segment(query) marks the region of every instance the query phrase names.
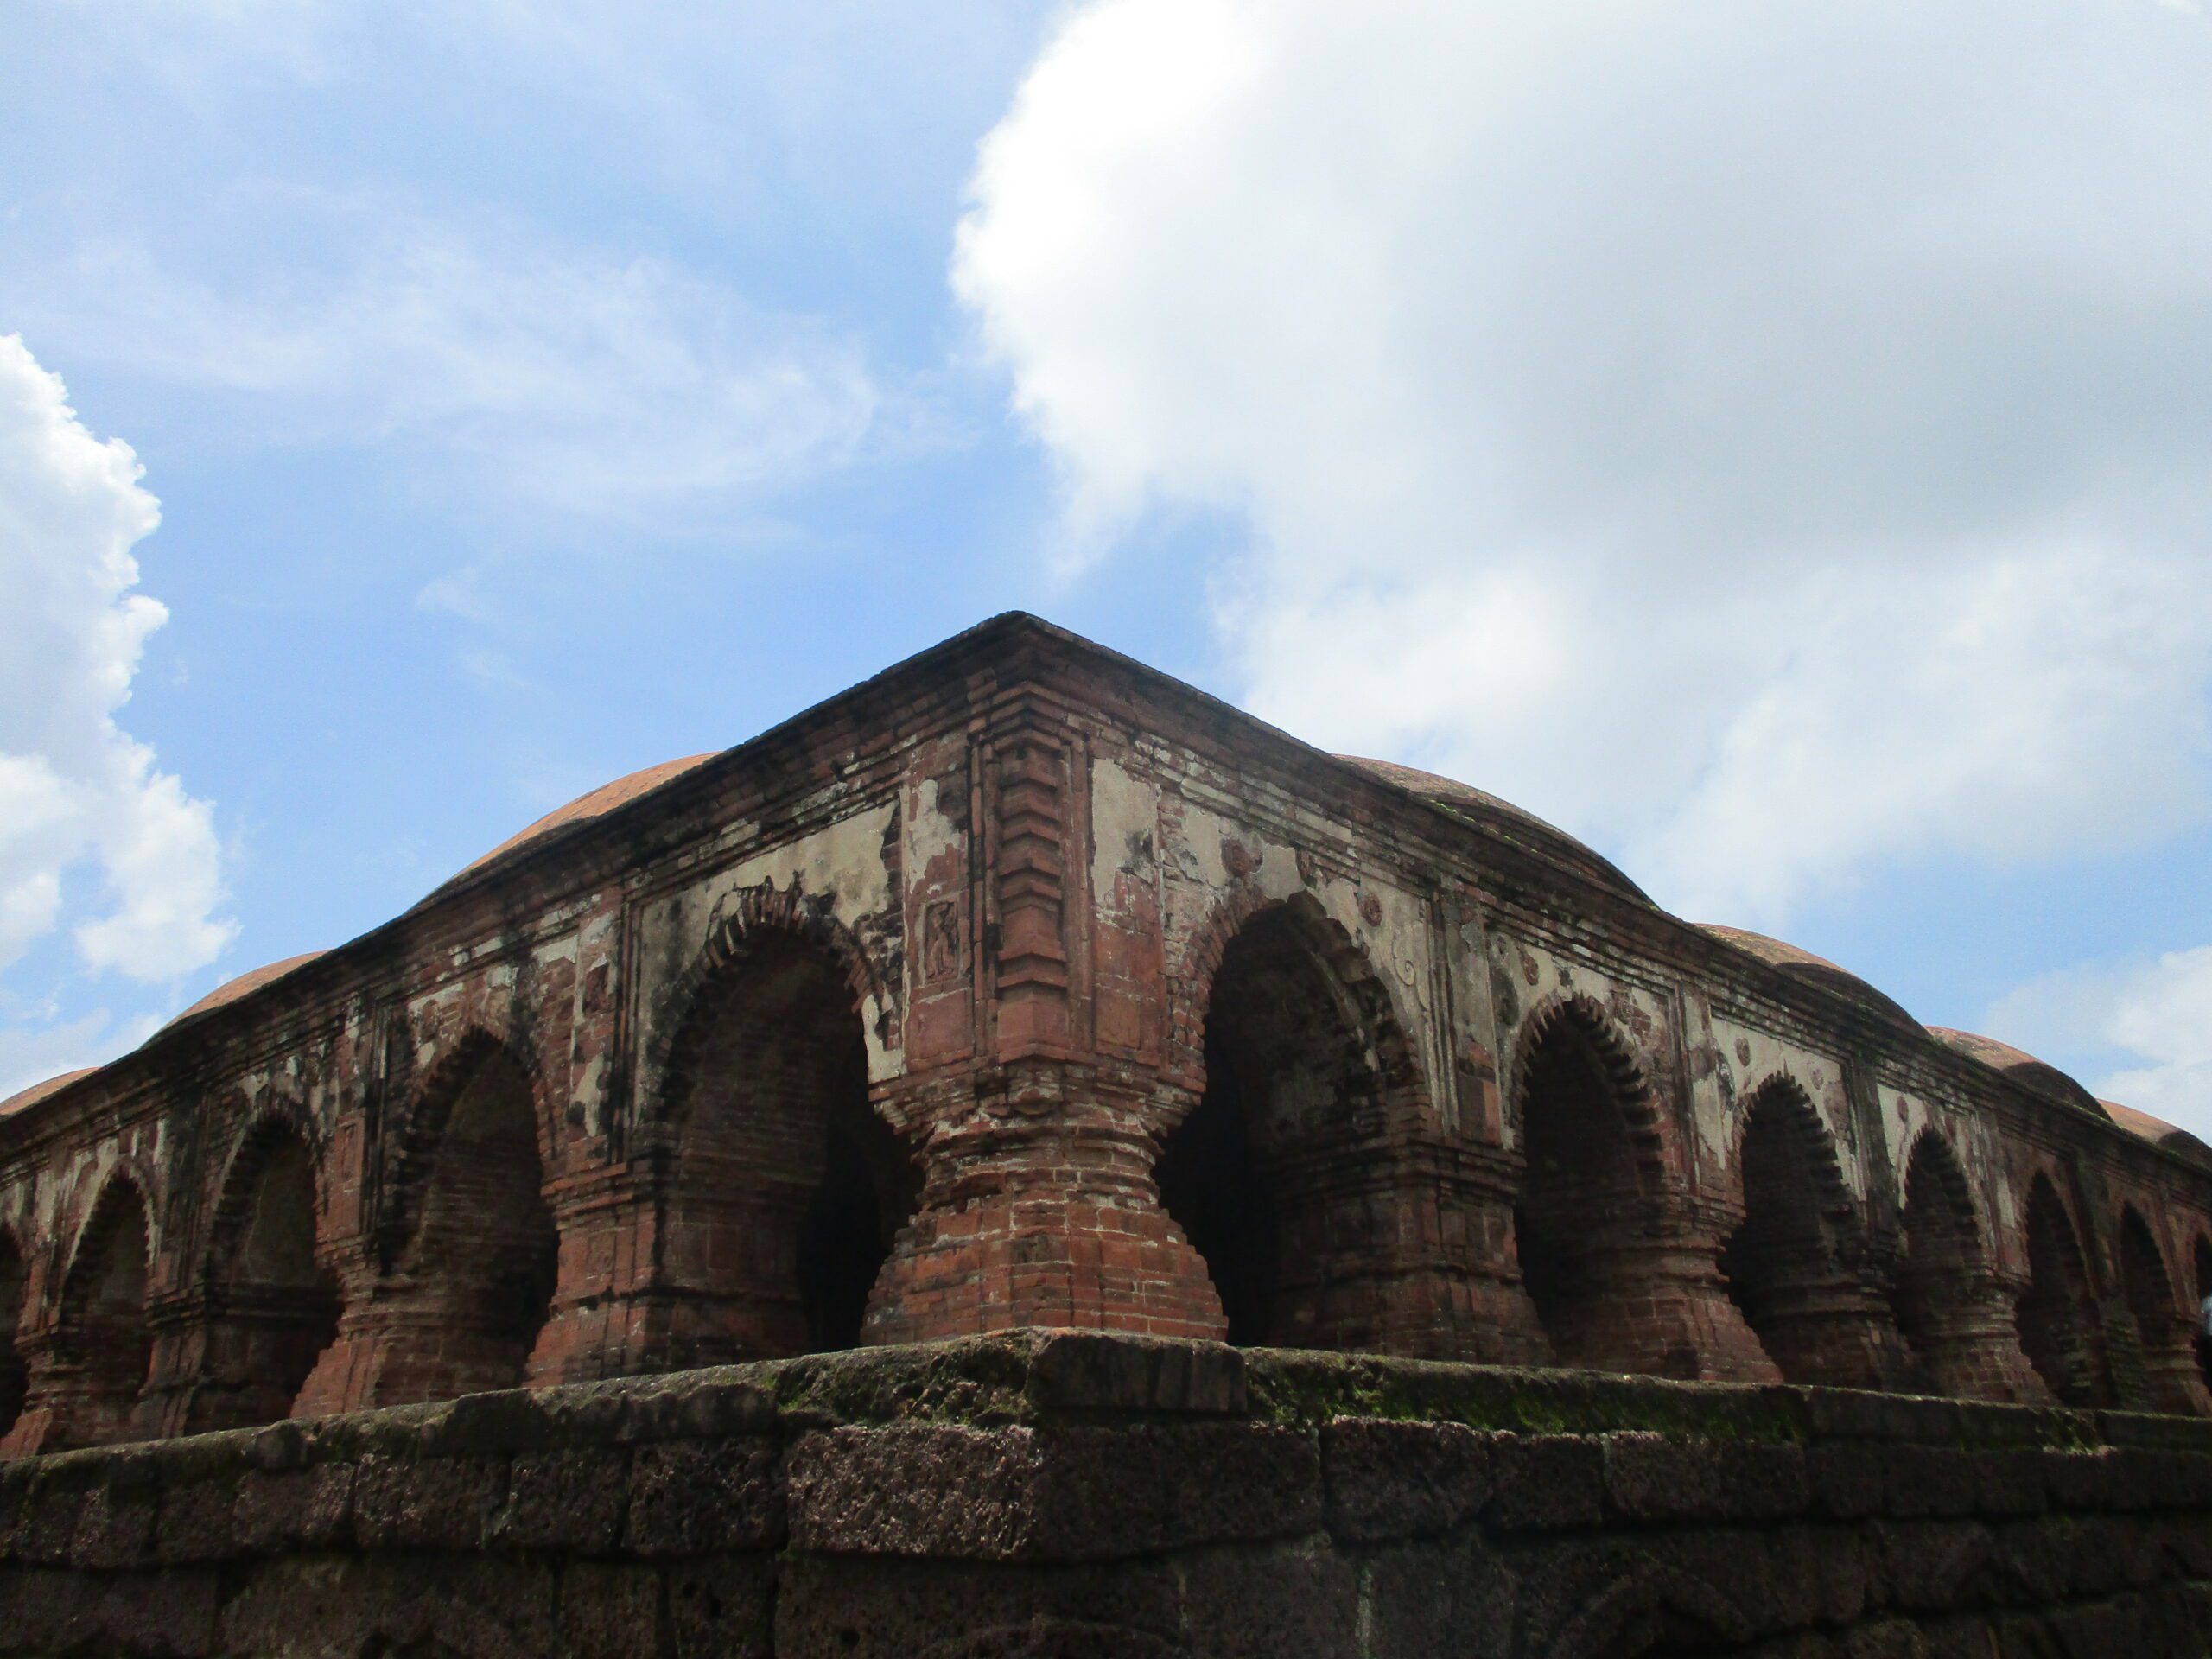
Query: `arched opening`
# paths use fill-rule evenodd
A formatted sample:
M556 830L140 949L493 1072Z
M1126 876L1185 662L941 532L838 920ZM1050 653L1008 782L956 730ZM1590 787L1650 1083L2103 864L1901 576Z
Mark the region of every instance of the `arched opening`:
M1961 1338L1974 1323L1974 1287L1986 1271L1985 1256L1964 1173L1947 1143L1931 1132L1916 1141L1907 1169L1903 1219L1904 1252L1893 1287L1892 1309L1927 1390L1946 1394L1973 1393L1965 1373L1970 1363L1961 1351Z
M126 1439L131 1432L131 1416L148 1380L153 1350L147 1305L149 1269L149 1232L145 1200L135 1183L118 1176L103 1191L82 1233L64 1284L60 1323L63 1355L77 1376L60 1414L57 1445L95 1445Z
M340 1311L337 1284L316 1260L315 1172L313 1154L296 1128L271 1118L250 1133L234 1157L211 1231L205 1290L207 1345L202 1376L185 1414L186 1432L245 1426L283 1419L320 1354L334 1339Z
M1746 1215L1723 1248L1721 1264L1730 1295L1787 1381L1811 1384L1878 1388L1887 1380L1883 1359L1887 1316L1857 1281L1844 1256L1851 1224L1851 1204L1827 1131L1808 1098L1794 1084L1777 1080L1752 1096L1738 1157Z
M1225 945L1210 989L1205 1023L1205 1088L1198 1103L1164 1140L1154 1170L1164 1207L1206 1265L1228 1322L1227 1338L1236 1344L1343 1347L1372 1340L1377 1299L1358 1294L1361 1279L1387 1270L1371 1218L1357 1196L1330 1204L1331 1155L1379 1128L1384 1110L1383 1077L1361 1018L1330 957L1329 924L1294 902L1262 909Z
M795 934L758 929L702 985L671 1058L670 1087L678 1129L664 1224L665 1281L672 1300L670 1363L705 1364L853 1347L861 1341L869 1300L901 1230L910 1223L919 1196L919 1174L910 1152L870 1105L863 1027L852 986L831 950Z
M2209 1385L2212 1385L2212 1241L2199 1234L2193 1246L2193 1275L2196 1315L2195 1347L2201 1373Z
M2047 1387L2064 1404L2088 1407L2110 1403L2093 1294L2085 1261L2071 1221L2049 1176L2037 1174L2030 1190L2025 1225L2031 1280L2016 1306L2022 1347Z
M2179 1412L2202 1412L2208 1404L2196 1369L2194 1335L2198 1325L2193 1310L2182 1307L2164 1255L2145 1217L2131 1204L2122 1209L2118 1249L2123 1295L2128 1308L2142 1363L2142 1384L2150 1403L2160 1409Z
M557 1268L557 1232L544 1198L534 1093L525 1069L504 1045L486 1043L469 1053L451 1084L424 1099L422 1109L444 1121L422 1123L406 1208L415 1218L397 1273L410 1317L394 1326L378 1402L438 1398L519 1386L548 1309Z
M12 1234L0 1228L0 1435L4 1435L20 1414L24 1402L27 1381L26 1367L15 1341L27 1290L27 1266Z
M1625 1337L1621 1295L1628 1287L1627 1262L1649 1230L1653 1197L1646 1177L1652 1136L1634 1068L1596 1015L1578 1004L1566 1004L1538 1031L1520 1071L1519 1108L1527 1168L1515 1215L1516 1243L1522 1277L1558 1358L1562 1363L1641 1370ZM1678 1356L1677 1368L1696 1375L1696 1356Z

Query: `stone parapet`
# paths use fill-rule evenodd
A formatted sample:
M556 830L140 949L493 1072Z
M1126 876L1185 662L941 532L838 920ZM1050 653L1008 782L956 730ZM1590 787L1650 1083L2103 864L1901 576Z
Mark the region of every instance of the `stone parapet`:
M2202 1656L2212 1637L2212 1423L2172 1417L1980 1404L1792 1387L1696 1383L1034 1332L526 1391L23 1459L0 1468L0 1654L916 1655L1427 1655L1573 1659L1690 1651L1827 1659L1875 1654Z

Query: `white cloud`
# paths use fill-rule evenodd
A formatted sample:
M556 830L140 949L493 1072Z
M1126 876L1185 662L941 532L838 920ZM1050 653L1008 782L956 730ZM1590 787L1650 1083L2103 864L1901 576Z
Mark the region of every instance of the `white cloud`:
M1990 1031L2031 1052L2036 1042L2093 1048L2119 1056L2123 1063L2089 1084L2094 1093L2167 1120L2212 1141L2212 945L2164 954L2152 962L2087 963L2031 981L2002 999L1987 1017Z
M67 404L61 380L39 366L18 335L0 336L0 591L8 596L8 648L0 653L0 968L15 962L69 911L69 875L80 863L98 869L102 891L73 931L84 963L148 982L167 981L212 961L235 931L217 912L222 896L218 843L208 803L188 798L176 777L156 770L153 752L117 727L146 637L167 618L162 606L133 590L139 573L130 549L158 523L157 502L138 482L141 470L128 445L94 439Z
M2204 542L2212 454L2212 26L2151 0L1955 0L1778 7L1742 0L1096 0L1069 15L980 153L952 277L1066 484L1077 536L1099 538L1161 506L1242 514L1253 545L1211 599L1250 705L1303 736L1434 764L1605 840L1662 901L1703 916L1772 925L1812 891L1931 851L2032 859L2145 840L2202 817L2212 800L2212 562Z
M858 346L799 319L762 311L728 288L655 259L614 256L557 241L490 216L467 228L411 213L389 201L292 196L246 216L283 225L308 250L240 281L215 283L164 264L135 244L94 245L82 252L64 299L51 289L26 308L75 355L177 385L193 395L201 416L257 443L338 442L405 446L419 474L494 506L504 520L640 522L664 531L851 461L871 441L897 442L902 411L875 385Z
M0 1100L63 1073L103 1064L139 1046L157 1029L167 1015L150 1013L118 1024L111 1011L99 1007L75 1020L35 1025L0 1023Z

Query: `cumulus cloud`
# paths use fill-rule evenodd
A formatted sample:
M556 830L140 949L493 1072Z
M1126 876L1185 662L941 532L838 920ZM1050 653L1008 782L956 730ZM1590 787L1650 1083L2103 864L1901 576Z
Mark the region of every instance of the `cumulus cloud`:
M662 530L849 462L874 440L898 441L901 410L879 391L858 346L799 319L760 309L725 286L661 261L578 247L493 218L464 228L387 202L302 197L265 207L305 249L241 281L206 281L131 243L91 244L62 298L51 289L29 304L29 313L75 353L190 391L204 414L251 442L404 445L421 475L493 505L505 518L643 523Z
M2212 469L2212 24L2155 0L1923 0L1910 5L1643 0L1097 0L1069 14L978 155L952 280L1066 486L1071 550L1094 558L1149 512L1229 512L1249 527L1249 552L1215 576L1209 599L1249 704L1304 736L1438 766L1600 838L1668 905L1760 925L1885 863L1946 851L1997 860L2039 859L2164 835L2212 806L2212 561L2204 543Z
M141 468L127 444L95 439L69 407L60 378L41 368L17 335L0 336L0 592L7 595L8 648L0 653L0 968L10 964L74 911L74 943L85 964L150 982L168 980L211 962L232 936L232 924L217 915L222 899L219 846L208 803L190 798L175 776L157 770L154 753L117 726L146 638L167 619L163 607L140 593L132 547L157 524L157 502L138 482ZM99 893L73 904L72 877L80 867L97 873Z
M2117 1057L2119 1065L2088 1082L2094 1093L2167 1120L2212 1141L2212 945L2164 954L2152 962L2084 964L2032 981L2007 995L1989 1014L1989 1029L2031 1052L2037 1042L2097 1050Z

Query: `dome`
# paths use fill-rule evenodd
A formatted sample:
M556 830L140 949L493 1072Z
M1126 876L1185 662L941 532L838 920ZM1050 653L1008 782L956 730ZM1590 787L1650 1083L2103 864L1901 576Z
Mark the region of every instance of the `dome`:
M721 752L717 750L667 761L632 772L601 785L551 811L467 864L454 876L454 880L498 863L527 846L569 826L591 821L688 772Z
M2133 1135L2168 1149L2202 1160L2212 1159L2212 1148L2193 1134L2146 1113L2113 1101L2101 1100L2097 1103L2118 1126Z
M1649 905L1649 897L1611 862L1580 841L1528 811L1498 798L1454 779L1395 763L1351 755L1335 757L1376 779L1474 820L1514 843L1550 856L1613 890Z
M2063 1071L2011 1046L1981 1035L1944 1027L1928 1027L1928 1033L1949 1048L1992 1068L2052 1099L2101 1116L2108 1116L2105 1109L2081 1084Z
M242 998L326 954L320 950L304 953L263 965L224 982L165 1023L162 1029L167 1030Z
M1748 930L1709 924L1700 925L1700 931L1761 959L1793 977L1828 988L1901 1029L1917 1032L1922 1028L1905 1009L1867 982L1827 960L1789 944Z
M36 1084L0 1101L0 1117L5 1117L22 1111L54 1095L74 1082L89 1076L98 1068L87 1067L66 1072Z

